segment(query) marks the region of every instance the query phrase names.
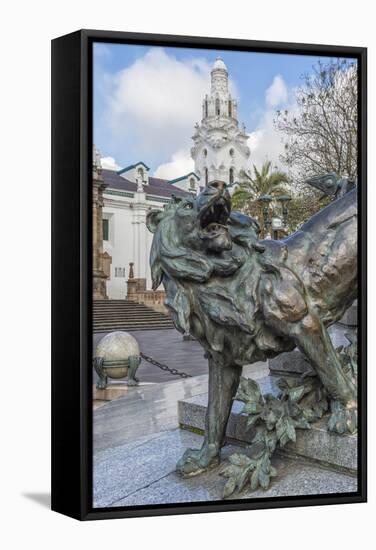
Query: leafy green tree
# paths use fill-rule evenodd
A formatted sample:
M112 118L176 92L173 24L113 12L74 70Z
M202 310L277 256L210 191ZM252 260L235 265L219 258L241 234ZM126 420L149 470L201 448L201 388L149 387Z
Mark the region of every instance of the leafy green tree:
M297 230L301 225L316 213L330 203L332 199L328 196L323 196L320 192L310 188L306 184L305 188L301 185L301 191L293 196L288 206L288 229L290 234Z
M287 184L289 180L286 173L278 170L271 170L271 162L267 161L262 166L260 172L255 165L253 165L254 176L246 175L246 179L239 183L238 187L232 197L233 204L235 209L241 210L245 211L251 202L257 201L258 198L264 195L269 195L274 196L283 194L286 192L286 188L284 184Z
M266 195L275 196L286 194L287 190L287 186L289 179L286 173L272 168L271 162L267 161L262 166L260 170L253 164L253 175L245 174L245 179L239 183L237 188L232 195L232 206L234 210L239 210L258 219L261 229L261 235L264 236L262 208L258 200L261 196Z

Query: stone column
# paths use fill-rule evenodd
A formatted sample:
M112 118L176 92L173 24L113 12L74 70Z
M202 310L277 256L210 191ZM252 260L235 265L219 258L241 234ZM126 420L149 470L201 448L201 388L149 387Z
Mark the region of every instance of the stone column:
M141 183L139 181L137 192L135 195L135 202L133 203L132 214L132 221L134 233L134 237L133 260L137 269L136 270L136 278L147 278L147 271L149 251L147 247L147 237L146 218L149 207L144 189Z
M100 162L99 155L94 146L93 153L93 167L92 190L93 218L92 217L93 233L93 299L107 299L106 282L107 277L103 268L103 220L102 216L103 202L103 192L106 187L101 172L102 172Z

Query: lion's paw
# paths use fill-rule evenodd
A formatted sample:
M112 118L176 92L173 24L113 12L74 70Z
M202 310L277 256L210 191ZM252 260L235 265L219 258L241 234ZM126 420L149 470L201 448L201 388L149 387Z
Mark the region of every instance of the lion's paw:
M189 477L197 475L205 471L218 465L219 463L219 456L210 456L210 453L204 448L199 450L195 449L187 449L177 464L176 469L178 473L185 477Z
M136 378L130 378L132 379L128 379L127 384L129 386L138 386L139 384L139 380Z
M328 430L336 433L341 435L347 433L354 434L357 430L357 407L353 404L347 406L338 401L332 401L331 406L331 415L328 422Z

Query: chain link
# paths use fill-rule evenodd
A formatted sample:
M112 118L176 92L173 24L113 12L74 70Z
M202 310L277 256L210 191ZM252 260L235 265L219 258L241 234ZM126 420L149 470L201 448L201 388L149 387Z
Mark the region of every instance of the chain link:
M140 355L144 360L156 366L161 369L161 370L166 371L173 375L178 376L182 378L188 378L193 376L183 372L181 372L174 368L170 368L170 367L159 362L151 357L148 356L141 352Z

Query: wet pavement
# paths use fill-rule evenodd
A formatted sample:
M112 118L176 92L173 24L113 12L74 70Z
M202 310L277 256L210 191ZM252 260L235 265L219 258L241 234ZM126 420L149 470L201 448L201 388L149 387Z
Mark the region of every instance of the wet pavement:
M187 447L198 448L202 445L202 436L185 430L175 429L137 440L110 450L97 453L94 463L94 507L126 506L192 502L206 502L222 500L223 488L226 481L219 473L220 466L192 478L183 478L175 472L177 462ZM357 488L357 481L356 477L326 469L304 460L275 455L272 461L277 470L277 475L267 491L260 489L252 492L248 485L241 494L234 494L232 498L250 499L270 497L314 495L322 494L355 492ZM242 446L226 445L222 450L222 461L227 459L230 454L246 451Z

